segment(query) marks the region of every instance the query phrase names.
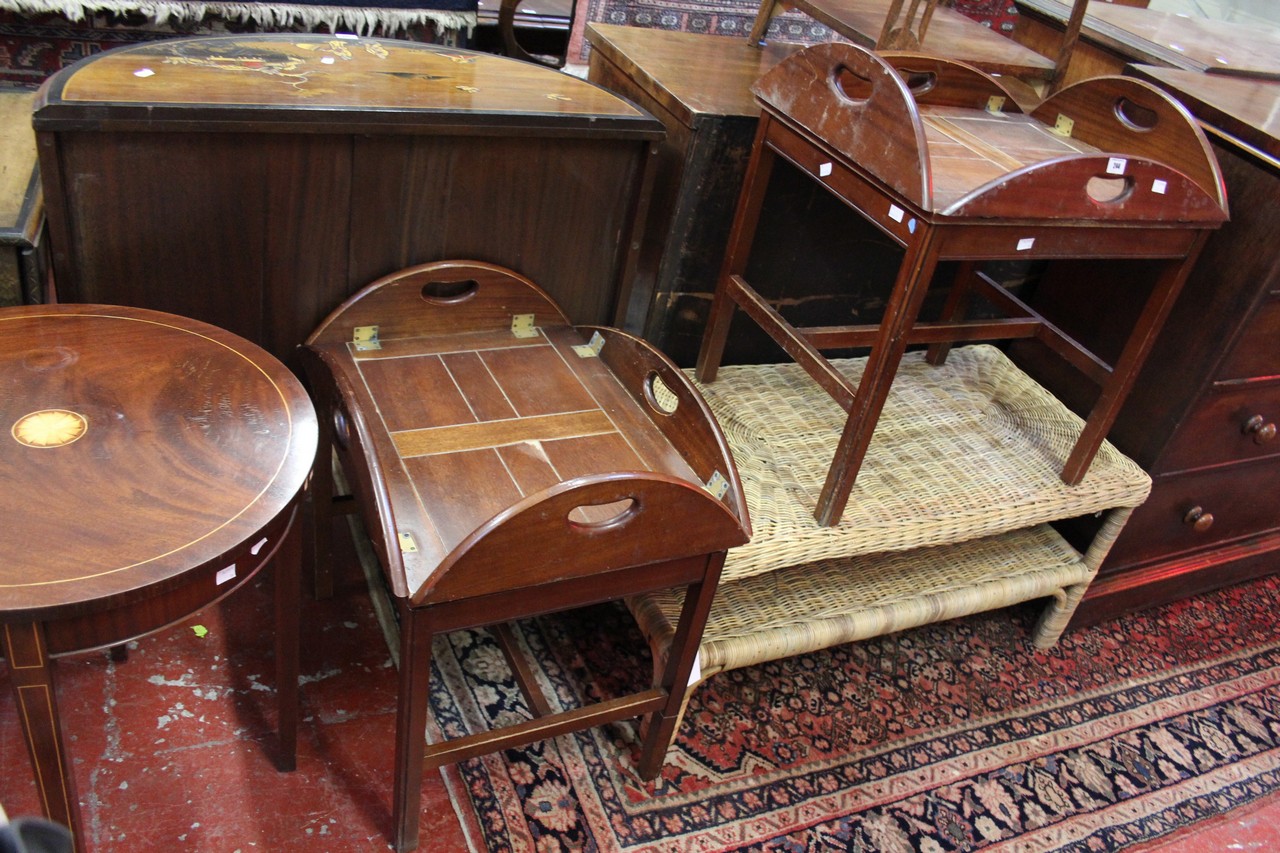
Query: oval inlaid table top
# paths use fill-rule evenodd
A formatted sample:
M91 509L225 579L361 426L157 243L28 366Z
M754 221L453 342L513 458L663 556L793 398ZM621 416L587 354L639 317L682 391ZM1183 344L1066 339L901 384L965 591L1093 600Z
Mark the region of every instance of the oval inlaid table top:
M157 41L108 51L83 60L51 77L36 103L37 130L66 119L80 126L116 120L143 122L149 129L225 130L286 119L295 133L299 123L321 125L342 119L348 133L357 128L412 133L447 127L489 125L545 132L570 126L605 132L660 136L662 128L652 117L599 86L542 65L472 51L394 39L314 34L248 34Z
M64 305L0 309L0 532L0 618L41 618L120 604L165 590L185 572L226 557L273 521L300 493L315 455L315 415L303 387L280 362L255 345L211 325L154 311L110 306Z

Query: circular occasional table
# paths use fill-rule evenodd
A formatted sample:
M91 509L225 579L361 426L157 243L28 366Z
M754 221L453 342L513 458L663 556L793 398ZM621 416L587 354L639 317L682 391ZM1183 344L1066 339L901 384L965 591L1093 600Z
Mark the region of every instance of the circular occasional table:
M239 588L270 562L275 569L277 681L281 770L295 764L301 551L298 510L316 450L315 412L301 384L279 361L255 345L211 325L149 310L99 305L56 305L0 309L0 545L0 637L46 817L69 826L83 849L72 765L60 731L52 662L60 655L117 645L170 625Z

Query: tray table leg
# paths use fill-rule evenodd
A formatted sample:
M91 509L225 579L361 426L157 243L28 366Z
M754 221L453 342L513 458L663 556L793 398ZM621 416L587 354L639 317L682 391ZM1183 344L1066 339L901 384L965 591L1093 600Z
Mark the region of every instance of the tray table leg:
M1069 485L1078 484L1087 472L1090 464L1114 422L1150 349L1203 246L1209 232L1201 231L1186 258L1166 262L1131 334L1114 366L1110 377L1102 386L1100 396L1088 416L1083 430L1068 458L1062 473L1062 480Z
M688 587L665 667L656 685L665 691L667 697L664 707L650 715L646 723L637 772L646 781L657 776L661 770L668 750L675 738L689 692L692 669L711 608L726 554L719 552L708 556L706 571L701 582Z
M432 633L426 612L406 607L402 600L397 600L400 617L400 665L396 731L395 764L393 780L393 817L395 849L402 852L417 848L428 712Z
M752 158L737 205L731 232L696 364L696 375L699 382L709 383L714 381L723 357L735 305L729 289L729 281L732 276L744 274L776 155L771 148L763 144L769 120L766 114L760 118L754 145L759 154Z
M313 595L318 600L329 598L333 593L332 564L332 534L333 504L335 497L333 442L331 433L332 411L330 407L317 405L319 420L317 452L310 485L311 543L313 574Z
M824 526L833 526L839 523L898 367L906 349L906 339L920 310L938 259L934 240L936 229L926 225L909 245L893 287L877 337L869 356L815 512L818 523Z

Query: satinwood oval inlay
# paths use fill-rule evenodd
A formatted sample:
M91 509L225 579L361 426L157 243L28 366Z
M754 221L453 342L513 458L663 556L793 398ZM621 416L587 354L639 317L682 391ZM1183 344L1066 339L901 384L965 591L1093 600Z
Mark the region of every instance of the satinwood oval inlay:
M48 409L31 413L20 418L13 426L12 433L15 439L22 444L30 447L39 448L61 447L72 443L81 437L87 429L88 424L85 418L77 413L61 409Z

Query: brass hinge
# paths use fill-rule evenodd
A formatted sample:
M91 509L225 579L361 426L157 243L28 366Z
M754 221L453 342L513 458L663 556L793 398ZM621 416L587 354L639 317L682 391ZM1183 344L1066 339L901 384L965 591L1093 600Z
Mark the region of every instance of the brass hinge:
M705 488L717 499L723 499L729 488L729 483L719 471L715 471L712 475L709 481L705 484Z
M518 338L527 338L536 337L538 333L534 324L535 314L518 314L512 316L511 329L513 335Z
M595 331L587 344L577 345L573 346L573 351L580 357L584 358L595 357L601 352L605 343L603 336L599 331Z
M379 338L379 327L375 325L373 326L363 326L354 328L352 342L355 350L360 351L381 350L381 344Z

